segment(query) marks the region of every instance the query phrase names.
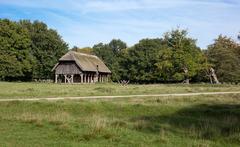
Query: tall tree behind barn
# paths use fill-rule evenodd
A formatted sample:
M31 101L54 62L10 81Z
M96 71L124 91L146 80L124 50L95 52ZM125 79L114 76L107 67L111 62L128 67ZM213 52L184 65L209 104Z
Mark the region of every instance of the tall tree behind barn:
M97 56L80 53L74 51L70 51L61 58L60 58L58 63L56 64L52 70L53 71L55 72L55 83L59 83L57 82L64 83L89 83L104 82L108 82L111 72L109 69Z

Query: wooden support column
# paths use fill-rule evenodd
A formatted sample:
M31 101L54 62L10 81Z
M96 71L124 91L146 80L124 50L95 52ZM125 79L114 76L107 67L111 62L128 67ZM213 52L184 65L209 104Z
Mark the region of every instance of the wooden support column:
M89 74L89 83L92 83L91 76L91 74Z
M93 82L96 83L98 79L97 74L94 74L93 77Z
M81 79L81 83L83 83L83 74L80 74Z
M93 75L91 73L90 77L90 81L92 82L89 83L93 83Z
M86 81L86 74L83 74L83 83L87 82Z
M88 80L89 78L89 83L91 83L91 74L89 74Z
M103 81L106 82L106 75L104 75L104 77Z
M88 83L91 83L90 76L92 75L88 74Z
M101 75L99 73L99 81L97 82L101 83Z
M102 81L104 84L104 75L102 75Z
M67 80L67 76L65 75L64 75L64 82L65 84Z
M87 83L91 82L89 80L89 74L87 74Z
M86 79L85 77L86 81L85 83L88 83L88 74L86 74Z
M98 82L98 75L96 73L95 78L95 83Z
M59 75L55 74L55 83L59 82L58 81L58 76Z
M103 84L103 74L101 77L101 81Z
M71 83L74 83L73 79L74 77L74 75L71 75Z
M85 74L85 83L88 83L88 74Z
M89 83L89 74L87 74L86 77L86 83Z

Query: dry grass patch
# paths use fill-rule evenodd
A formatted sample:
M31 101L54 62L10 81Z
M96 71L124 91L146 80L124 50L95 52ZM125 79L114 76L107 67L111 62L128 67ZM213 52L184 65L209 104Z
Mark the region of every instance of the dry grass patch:
M26 112L22 113L13 115L9 115L1 116L2 119L9 120L14 120L26 123L36 124L38 126L42 126L44 121L54 125L60 125L68 122L72 120L73 119L71 115L69 113L65 112L61 112L51 113L52 112L46 113L37 113L29 112Z
M101 116L97 115L93 115L95 116L89 117L91 118L87 120L88 122L87 128L87 132L82 135L82 137L83 139L88 141L94 139L101 138L107 139L112 139L117 136L116 135L113 131L113 130L115 131L111 125L112 121L112 120L106 117Z

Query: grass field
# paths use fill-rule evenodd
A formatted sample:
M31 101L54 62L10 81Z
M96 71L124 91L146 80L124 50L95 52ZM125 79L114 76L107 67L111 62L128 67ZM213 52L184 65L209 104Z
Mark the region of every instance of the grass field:
M0 146L85 146L140 146L144 147L149 146L157 146L170 147L175 146L190 147L194 146L199 147L217 146L236 147L240 146L240 94L229 94L227 95L179 97L164 97L116 99L88 100L78 100L72 101L68 100L49 102L50 101L24 102L17 101L7 102L0 102ZM0 83L0 98L46 97L63 96L96 95L103 95L136 94L171 93L211 91L239 91L240 86L220 85L216 86L204 85L144 85L143 87L139 85L130 85L126 87L109 84L105 85L101 84L91 85L63 85L45 84L23 83Z
M214 92L227 91L225 92L234 91L240 91L240 86L232 85L219 85L197 84L191 85L175 84L159 85L161 84L151 85L134 85L122 86L118 84L94 84L76 85L44 83L16 83L0 82L0 98L45 98L57 97L90 96L94 96L99 95L97 96L116 95L124 95L147 94L151 94L174 93L182 93L205 92Z

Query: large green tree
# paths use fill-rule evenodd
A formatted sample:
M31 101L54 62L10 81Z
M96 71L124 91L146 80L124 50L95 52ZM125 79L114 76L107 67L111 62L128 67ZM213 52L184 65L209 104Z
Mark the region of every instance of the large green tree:
M16 22L11 21L6 19L0 19L0 79L5 80L31 80L33 71L32 69L35 64L34 63L33 57L30 52L31 50L31 40L27 29L23 28Z
M172 65L168 64L166 65L170 66L171 71L173 71L170 78L171 79L175 81L181 81L184 79L191 79L195 77L200 71L205 70L206 64L205 60L204 55L201 50L196 44L196 40L189 37L188 38L188 34L187 30L183 30L177 29L170 32L167 32L164 37L164 43L166 43L168 47L169 48L164 48L168 50L168 52L167 52L171 57ZM159 58L161 63L161 58Z
M100 43L93 46L93 53L102 59L110 69L112 72L112 79L113 81L117 81L121 80L121 70L122 68L119 63L122 57L122 53L127 47L126 43L122 41L119 39L113 39L110 43L106 44Z
M45 23L38 21L30 22L32 21L26 20L21 20L19 23L23 28L28 30L31 41L31 54L35 57L36 63L33 69L33 77L37 79L47 79L51 78L52 73L51 70L53 67L58 61L58 59L68 51L68 46L63 40L56 30L50 29L48 27Z
M222 82L229 82L236 83L240 82L240 67L239 69L240 61L240 47L238 43L237 43L232 39L226 36L224 36L220 35L215 41L213 44L208 47L207 54L209 62L212 63L216 71L216 73L221 83Z
M126 63L125 64L129 71L129 75L128 79L129 79L133 82L152 82L157 80L156 72L157 66L156 67L157 60L157 56L156 56L159 50L163 49L162 48L161 43L162 45L162 40L160 39L143 39L137 44L128 50L128 58Z
M187 36L187 30L181 30L177 29L166 33L162 39L146 39L142 40L137 44L129 50L129 59L128 63L130 64L129 71L129 77L132 81L139 82L149 83L156 82L180 82L184 80L189 80L195 78L200 71L204 69L205 59L203 54L199 47L197 47L195 40Z

